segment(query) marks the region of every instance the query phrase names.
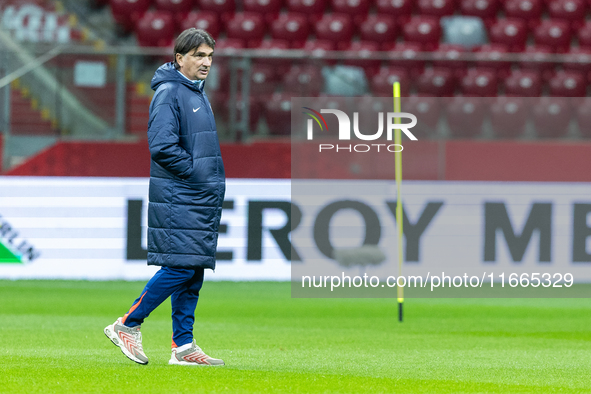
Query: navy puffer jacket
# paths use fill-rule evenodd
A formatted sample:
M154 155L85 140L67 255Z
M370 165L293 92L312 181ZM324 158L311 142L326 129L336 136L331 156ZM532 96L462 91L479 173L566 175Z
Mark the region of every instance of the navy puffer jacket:
M225 190L225 175L213 113L203 87L189 80L177 71L170 62L158 68L150 84L155 93L149 109L148 139L151 156L148 219L148 264L153 265L184 268L195 268L200 267L214 269L219 226Z

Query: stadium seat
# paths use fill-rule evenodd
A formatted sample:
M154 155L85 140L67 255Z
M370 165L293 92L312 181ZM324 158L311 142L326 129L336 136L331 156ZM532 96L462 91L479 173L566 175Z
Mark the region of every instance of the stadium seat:
M591 21L589 21L585 24L578 30L577 35L579 46L583 48L591 49Z
M571 24L572 28L577 29L581 28L585 22L585 18L587 5L585 0L551 0L548 5L548 10L551 18L564 20Z
M505 16L508 18L518 18L527 23L529 29L533 29L539 24L543 9L544 0L505 0L504 5Z
M576 116L578 123L578 128L580 133L582 137L587 138L591 138L591 98L586 98L577 102L576 111Z
M261 64L270 65L274 67L279 75L283 74L287 72L291 66L292 60L287 58L275 57L277 53L290 49L290 45L288 41L284 40L272 39L264 39L258 49L268 50L268 55L263 58L254 59L254 64Z
M220 16L220 20L225 23L231 18L235 11L235 0L197 0L197 8L201 11L210 11L215 13Z
M418 12L419 14L432 16L439 17L453 14L456 8L456 0L418 0L417 4Z
M453 96L455 89L455 79L452 71L447 68L428 68L418 77L417 84L417 92L422 95L426 95L436 97L440 97Z
M225 38L220 39L216 40L216 51L222 51L227 54L239 53L241 49L245 49L245 44L243 40L237 39Z
M420 44L423 51L432 51L437 49L441 35L441 28L437 18L430 16L413 16L408 23L404 25L403 30L404 40L410 42Z
M319 21L315 23L315 30L317 39L333 41L335 43L337 50L344 50L349 47L351 38L352 38L354 31L353 23L349 15L343 14L325 14Z
M288 40L293 48L301 48L304 46L309 33L309 25L307 19L304 15L297 13L282 13L271 25L271 34L274 39Z
M456 78L462 78L466 74L467 68L467 62L462 60L458 60L461 55L466 52L465 48L460 45L446 44L440 44L438 50L433 53L433 67L444 67L452 69Z
M571 48L569 52L565 56L566 58L563 64L563 68L566 70L575 71L581 72L587 79L587 81L591 82L591 49L587 48L578 47L576 48Z
M270 135L278 135L289 136L291 132L291 96L289 95L276 93L270 99L264 103L264 114L267 125L268 126Z
M146 12L142 18L138 22L135 29L138 42L140 46L155 47L165 47L173 45L175 37L175 24L173 14L163 11L152 10Z
M506 46L510 52L520 52L524 50L528 33L526 24L523 20L516 18L512 18L510 19L498 19L491 27L489 31L490 39L492 43L502 44Z
M221 26L217 14L209 11L191 11L181 22L181 29L184 30L190 28L194 28L201 29L205 30L211 34L215 40L219 35Z
M333 12L345 14L350 15L354 23L358 26L365 20L368 13L369 8L372 3L370 0L331 0L330 4Z
M378 131L380 122L379 113L385 114L392 111L392 92L390 92L390 96L389 101L381 97L364 96L354 101L354 111L358 113L358 124L360 132L367 135L373 134ZM386 128L385 115L382 119L383 130L382 139L386 139ZM374 167L374 171L378 169ZM390 84L390 91L392 87Z
M261 99L265 100L269 98L275 91L276 86L279 81L277 70L273 65L257 63L253 65L251 72L250 87L251 93Z
M194 0L155 0L155 5L158 10L172 13L175 18L176 23L180 23L188 15L191 10L193 6Z
M420 140L424 138L433 137L437 132L437 125L439 121L441 112L441 106L440 99L436 97L430 97L412 96L401 101L401 108L403 112L408 112L414 114L417 118L417 125L412 130L413 134Z
M523 54L527 55L527 60L519 62L519 68L526 70L535 70L541 73L542 79L544 81L548 81L554 74L555 63L550 60L554 56L551 49L547 46L543 45L528 45L523 53Z
M497 77L495 72L489 69L480 69L474 68L468 70L467 75L462 78L460 84L461 91L465 96L486 97L492 97L497 96L498 82Z
M490 118L492 127L496 137L501 138L515 138L519 137L524 133L527 122L529 112L528 107L529 101L525 102L523 98L515 97L498 97L492 101L490 108Z
M151 0L110 0L111 13L115 21L122 27L124 31L129 32L133 30L136 24L148 9L151 4Z
M565 136L568 131L568 127L570 123L572 111L571 105L568 99L563 97L541 97L533 106L533 121L537 136L541 138L559 138Z
M393 16L386 15L370 15L363 22L360 27L361 39L367 41L372 41L380 44L381 45L395 42L398 32L398 27ZM388 49L388 46L384 47Z
M482 133L483 124L487 112L488 100L474 97L453 97L446 107L447 122L449 126L450 133L452 137L467 138L472 138L477 136Z
M508 51L507 47L502 44L484 44L475 51L476 60L475 65L480 68L487 68L496 71L499 78L504 78L509 75L511 63L507 61L500 60Z
M247 48L256 48L261 44L263 37L266 31L264 19L262 15L254 13L249 13L246 12L242 13L237 13L227 22L226 27L227 37L230 38L243 40Z
M399 42L390 48L390 58L391 56L390 66L402 67L408 70L410 75L413 79L417 77L423 72L425 65L425 60L416 60L418 53L422 51L421 45L416 43L403 42Z
M549 46L555 50L555 52L562 53L567 52L571 41L571 30L568 22L561 20L557 20L547 19L549 20L544 20L534 29L534 36L536 44Z
M555 76L550 79L549 83L550 93L552 96L567 97L585 97L587 90L587 83L585 75L583 73L576 71L569 71L561 70L556 73Z
M402 25L407 22L410 18L413 9L415 4L414 0L376 0L377 15L386 15L393 16L398 24Z
M346 51L354 54L356 58L354 59L348 59L344 60L344 64L363 68L367 77L369 78L378 73L381 65L382 60L370 60L369 57L377 55L380 49L378 43L371 41L354 41Z
M320 20L325 11L328 0L287 0L287 9L291 12L295 12L300 13L306 16L311 24L313 24Z
M288 73L284 75L283 81L284 85L284 91L292 94L297 97L311 97L318 96L323 86L323 79L319 68L311 65L293 65Z
M381 67L379 73L373 76L370 81L371 88L373 95L377 96L392 97L392 84L397 81L400 82L401 92L401 96L408 96L411 88L411 81L409 73L405 68L390 66Z
M497 13L500 4L500 0L460 0L460 10L462 15L480 17L484 21L486 26L489 27L496 18Z
M268 23L272 22L279 14L284 2L283 0L243 0L243 10L247 12L251 12L255 13L264 14Z
M505 80L504 86L505 88L505 95L519 97L538 97L542 95L542 83L541 72L534 70L514 70Z

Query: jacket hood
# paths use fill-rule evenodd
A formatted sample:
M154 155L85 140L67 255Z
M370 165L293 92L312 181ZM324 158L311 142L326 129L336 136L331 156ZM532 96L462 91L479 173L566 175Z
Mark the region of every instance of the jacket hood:
M178 72L174 66L172 62L168 62L159 67L156 71L151 81L151 87L155 92L160 84L170 82L175 82L180 83L188 87L193 90L202 91L199 85L203 86L205 84L197 84L192 82Z

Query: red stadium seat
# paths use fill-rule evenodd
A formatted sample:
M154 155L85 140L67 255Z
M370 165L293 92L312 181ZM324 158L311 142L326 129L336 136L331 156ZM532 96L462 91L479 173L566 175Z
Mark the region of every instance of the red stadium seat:
M580 47L591 49L591 21L588 21L585 25L578 30L577 35L578 40Z
M419 77L417 81L417 90L420 95L428 95L436 97L449 96L453 96L455 89L455 80L452 70L445 68L428 68Z
M315 24L316 38L323 40L327 40L335 42L336 48L339 50L345 50L349 45L354 32L354 27L350 16L345 14L326 14Z
M519 63L519 68L527 70L534 70L540 72L543 81L548 81L554 74L555 63L549 60L554 56L551 49L547 46L541 45L533 45L531 46L527 46L524 52L527 56L527 60Z
M293 48L300 48L304 46L309 33L309 25L307 19L304 15L296 13L285 13L280 15L271 25L271 34L274 39L288 40Z
M516 138L520 136L524 133L528 117L528 105L529 101L525 102L523 98L513 97L497 97L492 103L490 107L490 116L491 124L496 137L503 138Z
M385 113L392 111L392 100L391 95L389 101L381 97L364 96L354 102L354 111L358 113L358 128L360 132L367 135L375 133L379 128L380 119L378 115L380 112ZM382 138L386 137L385 117L382 118L383 131Z
M368 41L356 41L351 44L347 51L354 54L356 58L354 59L348 59L344 61L344 64L363 68L368 78L369 78L378 73L381 65L381 60L369 60L368 58L376 55L379 51L379 46L376 42Z
M403 27L404 41L413 42L421 45L422 49L425 51L432 51L437 49L441 35L441 28L438 19L430 16L415 16Z
M539 97L542 93L542 79L539 71L531 70L514 70L505 81L505 93L507 96L526 97Z
M417 4L418 8L418 12L423 15L429 15L439 17L453 14L455 10L456 4L455 0L418 0Z
M277 16L283 6L283 0L243 0L243 7L244 11Z
M370 15L360 26L361 40L372 41L378 43L381 45L395 42L398 32L398 28L394 17L386 15Z
M462 60L458 60L461 55L466 52L465 48L460 45L448 44L440 44L438 50L433 53L433 63L434 67L446 67L454 70L454 74L457 78L461 78L466 74L467 66L467 62Z
M401 107L402 111L411 113L417 117L417 125L412 130L413 134L420 140L424 138L433 137L437 132L437 125L439 121L441 112L441 106L440 99L436 97L430 97L412 96L401 101Z
M371 4L370 0L331 0L331 6L333 12L338 13L347 14L351 16L356 25L360 25L366 17Z
M193 0L155 0L155 5L157 10L169 12L173 14L177 23L182 21L190 12L193 6Z
M245 49L245 44L243 40L238 39L226 38L216 40L216 49L215 47L216 53L218 50L228 54L239 53L241 49Z
M392 87L394 82L400 82L401 92L401 96L408 96L411 88L411 81L409 73L405 68L397 67L386 67L381 68L378 74L372 77L370 82L373 95L378 96L392 97L393 89Z
M467 75L461 79L460 86L463 94L467 96L486 97L492 97L497 96L497 87L498 83L495 71L487 69L469 69Z
M192 11L181 21L181 29L184 30L190 28L194 28L201 29L205 30L212 35L216 40L220 32L220 23L218 17L215 13L208 11Z
M414 6L416 1L412 0L377 0L376 4L377 10L377 15L387 15L394 16L399 24L401 25L409 20Z
M563 97L542 97L533 107L533 120L537 136L543 138L557 138L565 136L567 134L572 112L572 108L568 99Z
M534 29L540 23L543 7L543 0L505 0L504 5L505 16L508 18L520 18L528 24L529 29Z
M284 77L283 79L285 92L289 92L297 97L311 97L318 96L323 86L323 79L319 68L311 65L294 65Z
M475 54L476 60L475 65L480 68L487 68L493 70L495 70L500 78L504 78L509 75L511 64L510 62L501 60L503 56L507 54L508 50L506 46L502 44L485 44L477 49Z
M591 138L591 98L587 98L580 101L576 107L576 115L581 136L587 138Z
M292 61L291 59L276 57L279 53L284 51L290 49L290 45L288 41L284 40L269 39L265 39L261 44L258 49L263 49L268 50L268 55L261 59L255 59L254 62L256 64L261 64L270 65L274 67L279 75L286 73L289 69L291 67Z
M587 90L587 83L585 75L577 71L566 71L562 70L557 72L553 78L549 82L550 93L552 96L567 97L585 97Z
M315 23L321 18L325 11L328 0L287 0L287 7L289 11L298 13L305 14L308 19L311 23Z
M226 27L227 37L230 38L243 40L247 48L257 48L261 43L266 30L263 16L255 13L244 13L237 13L227 22Z
M563 64L563 68L566 70L575 71L582 73L587 79L587 81L591 81L591 49L578 47L579 48L571 48L570 52L566 54L566 58Z
M486 25L489 26L493 21L496 18L497 12L499 8L500 0L461 0L460 5L460 10L463 15L472 16L476 16L482 18Z
M114 19L126 32L133 30L136 24L148 9L151 4L151 0L110 0L111 11Z
M251 72L250 84L251 94L258 96L265 96L265 100L273 94L279 80L276 68L269 64L262 64L258 63L253 65Z
M235 0L197 0L198 9L201 11L210 11L215 13L220 16L221 21L225 23L231 18L235 11Z
M291 96L284 94L274 94L271 99L265 102L264 107L264 113L270 136L271 135L282 135L289 136L291 132Z
M418 53L422 51L421 45L416 43L402 42L398 42L390 48L390 56L391 58L390 65L397 67L402 67L408 70L413 79L417 77L423 72L425 65L425 60L416 60Z
M153 10L146 12L142 18L138 22L135 29L138 42L140 46L157 47L164 47L173 45L175 37L175 24L173 15L169 12Z
M483 124L487 112L488 100L472 97L460 97L452 97L450 104L446 105L447 121L450 131L452 137L470 138L475 137L482 133Z
M527 38L527 28L526 24L523 20L516 18L510 19L500 19L491 26L489 33L491 42L506 45L510 52L520 52L524 50Z
M336 50L336 45L334 42L326 40L308 40L305 44L303 49L307 52L308 57L313 59L322 60L326 64L333 65L337 63L337 61L333 59L325 59L325 58L329 52Z
M587 5L584 0L551 0L548 5L548 10L551 18L564 20L572 24L573 29L577 29L583 26L585 19Z
M545 45L555 49L556 52L561 53L567 52L571 41L571 30L568 22L561 20L554 20L551 19L547 20L543 20L538 27L534 30L534 36L536 44Z

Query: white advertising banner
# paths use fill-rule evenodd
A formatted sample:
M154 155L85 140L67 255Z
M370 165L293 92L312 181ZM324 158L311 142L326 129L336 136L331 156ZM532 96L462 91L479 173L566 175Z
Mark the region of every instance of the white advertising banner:
M591 282L591 184L405 181L403 185L404 220L404 271L408 274L445 271L449 275L479 275L485 272L559 272L572 274L577 282ZM292 274L290 262L300 268L312 267L317 274L333 274L335 270L362 272L383 277L392 273L393 264L348 266L333 258L338 251L363 245L377 245L384 254L386 262L397 262L395 207L396 193L394 182L378 181L305 181L229 179L220 230L217 269L206 273L208 280L289 280ZM159 268L146 265L146 240L148 179L119 178L0 177L0 278L128 279L148 279Z

